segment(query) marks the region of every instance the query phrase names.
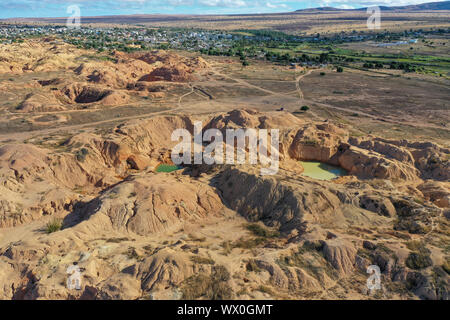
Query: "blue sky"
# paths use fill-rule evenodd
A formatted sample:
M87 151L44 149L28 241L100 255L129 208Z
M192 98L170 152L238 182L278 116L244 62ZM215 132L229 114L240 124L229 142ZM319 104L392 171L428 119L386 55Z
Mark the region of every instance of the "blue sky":
M80 6L82 16L129 14L209 14L254 13L284 12L313 7L330 6L341 8L355 8L373 5L384 5L388 6L414 4L432 1L424 0L303 0L0 0L0 18L21 17L63 17L68 16L67 9L71 4Z

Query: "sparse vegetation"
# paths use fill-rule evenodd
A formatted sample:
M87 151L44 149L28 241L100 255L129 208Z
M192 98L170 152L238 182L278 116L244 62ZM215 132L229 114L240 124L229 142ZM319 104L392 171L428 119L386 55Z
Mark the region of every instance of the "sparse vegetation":
M28 273L37 274L33 287L49 282L38 275L49 270L63 287L66 270L54 267L61 261L88 261L90 290L79 292L57 291L75 299L98 291L97 297L119 298L231 299L236 296L305 299L380 299L439 298L447 296L450 270L447 211L436 207L446 190L449 133L447 129L448 82L449 78L448 37L450 29L421 31L411 23L411 30L394 31L390 19L385 29L373 33L358 29L359 20L335 20L337 26L323 32L259 30L208 30L222 18L218 16L204 29L150 27L153 24L88 27L75 31L40 25L23 27L25 34L37 29L50 34L44 38L41 34L28 45L28 39L4 39L2 31L18 32L14 23L0 25L0 70L6 71L0 84L0 109L5 114L0 124L3 171L0 225L8 227L1 250L7 258L33 249L33 259L14 260L7 271L15 285L0 296L10 298L28 296ZM193 119L207 119L212 128L280 128L280 171L273 177L260 177L254 167L226 165L207 166L185 165L183 172L156 174L153 166L167 160L170 152L168 131L183 125L191 132L190 114ZM350 170L347 176L331 181L299 178L306 152L326 163L337 163ZM383 273L383 290L366 295L366 266L376 263ZM26 232L16 225L39 219L41 215L66 216L65 220L53 219L39 232ZM417 37L419 42L391 48L377 45ZM34 290L44 300L53 290ZM334 33L345 24L357 29ZM232 111L231 102L244 109ZM253 18L254 28L262 22ZM51 237L45 235L64 229ZM76 249L69 245L75 239ZM245 15L237 23L245 23ZM269 15L264 23L271 24Z
M253 224L248 224L247 223L246 228L250 231L256 236L264 238L275 238L280 236L280 233L277 231L273 231L256 223L251 223Z
M81 149L77 151L75 155L77 160L80 162L84 162L86 158L86 157L89 153L88 149L84 148L81 148Z
M443 265L442 266L443 270L448 274L450 275L450 259L447 259Z
M214 265L215 263L216 262L212 259L208 257L203 257L196 255L191 257L191 261L197 264L205 264Z
M314 146L319 144L319 141L318 141L314 139L304 139L306 140L302 140L301 143L305 145L307 145Z
M192 300L201 298L209 300L230 300L233 296L233 291L228 282L230 279L230 274L226 268L222 266L214 266L211 275L199 274L186 279L182 284L181 290L183 294L183 299L188 300Z
M128 259L133 260L131 259L137 260L139 261L143 259L138 253L134 247L129 247L127 251L125 253L128 258Z
M282 268L289 267L296 267L301 268L320 281L323 279L324 274L326 274L333 279L338 277L337 271L324 259L321 253L316 251L318 246L307 246L305 247L300 247L298 251L295 254L282 256L277 260L278 265Z
M410 253L405 262L406 266L412 269L414 269L418 270L426 268L432 265L432 262L431 257L427 254L419 252L413 252L411 253Z
M57 218L53 219L47 223L46 228L46 233L49 234L56 232L61 230L63 225L62 224L62 220Z
M268 241L264 238L254 238L248 239L242 238L232 243L232 247L236 248L249 249L255 248L266 243Z
M299 109L302 111L307 111L311 108L310 107L305 105L306 106L303 106Z
M258 291L271 295L275 295L274 294L273 290L269 287L267 286L261 285L258 287Z
M247 263L246 266L246 270L250 272L254 272L257 273L261 272L261 270L258 266L255 260L254 259L250 259Z

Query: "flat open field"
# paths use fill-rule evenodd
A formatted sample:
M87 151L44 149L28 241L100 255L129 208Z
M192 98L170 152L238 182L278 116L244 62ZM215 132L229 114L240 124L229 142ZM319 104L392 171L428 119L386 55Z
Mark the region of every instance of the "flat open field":
M5 113L0 122L0 131L4 136L3 141L21 136L13 133L22 131L29 132L26 136L35 135L40 132L67 128L71 130L99 127L113 127L122 120L152 116L155 112L200 113L216 112L248 107L266 111L271 111L283 108L292 112L296 112L297 116L315 119L334 119L347 124L351 124L357 134L369 133L384 135L391 137L414 137L420 140L433 140L448 146L450 139L450 113L448 84L435 77L412 77L407 74L391 74L345 68L343 74L329 68L300 71L266 62L252 61L251 67L243 68L238 59L214 57L203 57L212 65L212 70L189 85L175 85L166 90L164 98L133 95L127 103L107 108L97 105L65 111L23 113L16 110L29 94L38 93L43 89L29 84L63 75L59 72L24 74L19 76L3 75L1 83L17 89L10 91L2 91L2 102L0 106ZM307 105L312 109L307 112L299 112L299 107ZM299 87L295 86L297 78Z

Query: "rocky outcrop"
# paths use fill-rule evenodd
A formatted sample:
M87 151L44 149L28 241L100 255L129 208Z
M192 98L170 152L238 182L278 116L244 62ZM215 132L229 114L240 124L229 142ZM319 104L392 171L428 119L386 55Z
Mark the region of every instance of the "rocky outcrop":
M342 274L345 275L351 274L354 270L356 255L357 252L354 246L349 242L344 240L338 239L331 240L326 240L323 247L323 253L326 260L336 269Z
M358 197L359 201L359 206L364 209L370 211L375 212L381 215L389 217L393 217L397 214L395 208L389 199L381 195L366 194Z
M100 102L104 105L109 106L122 104L127 102L129 97L126 93L116 91L99 87L88 85L81 83L77 83L73 84L67 85L60 90L64 96L64 98L68 99L67 103L73 103L84 104L91 103Z
M114 53L114 61L92 62L82 64L74 71L79 75L86 76L89 82L101 84L111 88L125 88L134 85L138 82L151 81L185 82L195 79L195 73L204 69L208 68L208 64L201 58L187 58L174 54L162 51L156 51L152 52L140 52L128 54L119 52Z
M314 216L319 220L321 215L331 214L338 214L340 202L338 198L330 192L319 187L311 189L310 185L306 186L301 184L290 185L287 183L281 183L277 181L276 177L260 178L258 174L250 173L233 168L229 168L220 173L217 183L217 187L221 192L223 198L228 206L238 212L251 221L264 221L267 225L279 228L281 232L287 234L292 231L296 230L301 233L305 230L307 218Z
M355 175L361 178L395 179L410 180L417 180L419 172L414 166L406 164L396 160L386 158L379 154L356 147L350 147L338 158L338 162L341 167L347 170L350 174Z
M323 123L325 124L312 125L308 125L297 131L289 148L289 156L297 160L314 161L319 161L332 164L339 164L338 159L339 155L343 153L346 147L342 145L346 140L347 133L342 129L331 124Z
M89 203L84 210L83 215L88 217L94 215L105 215L110 219L111 225L115 230L133 232L140 235L146 235L171 230L182 225L184 221L199 220L212 216L219 215L222 207L221 200L214 190L206 185L183 179L177 179L163 175L150 174L142 177L133 177L109 190Z
M171 249L164 249L152 256L145 259L139 266L137 270L137 278L141 279L142 289L147 292L162 290L168 287L177 287L186 279L199 272L206 273L211 273L211 266L196 265L191 262L189 255L175 251Z
M426 199L432 202L438 206L442 208L450 208L450 183L448 182L427 181L417 187L423 194Z
M54 94L50 92L45 92L41 94L28 94L25 98L16 109L19 112L27 113L30 112L44 112L61 111L66 109L56 98Z
M435 205L446 206L448 182L431 179L423 181L424 176L438 177L444 165L445 150L434 145L389 141L377 138L351 139L345 128L327 122L307 123L283 112L263 113L245 109L198 119L209 119L205 128L280 128L280 150L282 154L279 172L273 176L260 176L259 166L188 166L174 173L153 173L156 164L169 162L171 149L177 142L170 139L173 130L182 128L192 132L195 117L179 116L163 116L127 122L102 135L81 133L59 142L46 141L39 147L28 144L7 144L0 147L0 227L24 228L15 238L5 229L0 229L0 297L6 299L129 299L152 298L180 299L188 286L200 292L193 297L296 298L338 298L342 296L365 297L360 292L361 276L372 263L378 265L386 279L406 288L394 293L396 297L408 297L405 292L424 299L448 298L445 288L447 261L441 247L433 244L446 242L447 215ZM331 181L321 181L303 176L299 161L308 159L338 164L354 175ZM415 244L408 240L430 236L434 238L426 265L414 271L404 264ZM74 262L83 269L84 288L75 293L65 289L66 267ZM45 226L50 215L63 218L62 230L46 235ZM248 226L250 222L261 222L280 231L269 234L262 224ZM434 169L426 165L433 155L440 157ZM33 220L39 227L23 225Z
M205 125L204 130L213 128L221 130L226 129L238 129L242 128L265 129L280 129L284 130L297 127L303 123L301 120L289 113L282 112L260 113L259 111L252 109L243 109L239 110L235 110L215 116Z

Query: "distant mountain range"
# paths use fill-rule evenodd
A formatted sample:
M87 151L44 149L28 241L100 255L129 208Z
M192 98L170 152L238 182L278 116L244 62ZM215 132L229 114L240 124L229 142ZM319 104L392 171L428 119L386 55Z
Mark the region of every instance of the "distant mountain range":
M400 6L394 6L390 7L386 6L379 6L381 11L416 11L439 10L450 10L450 1L442 1L440 2L432 2L414 5ZM313 12L328 11L326 12L333 11L363 11L367 10L367 7L363 8L353 9L342 9L331 7L320 7L318 8L313 8L296 10L296 12Z

